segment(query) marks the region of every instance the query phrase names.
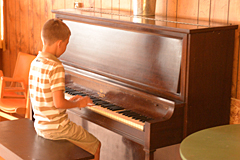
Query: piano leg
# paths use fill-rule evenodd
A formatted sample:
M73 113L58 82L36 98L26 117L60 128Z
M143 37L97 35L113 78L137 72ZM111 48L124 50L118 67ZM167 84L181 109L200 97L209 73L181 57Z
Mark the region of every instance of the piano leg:
M145 155L145 160L154 160L154 152L157 150L154 150L144 149Z

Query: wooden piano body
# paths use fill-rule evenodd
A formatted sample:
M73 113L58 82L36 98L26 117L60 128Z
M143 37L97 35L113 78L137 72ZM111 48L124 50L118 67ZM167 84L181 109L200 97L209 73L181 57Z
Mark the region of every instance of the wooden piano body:
M66 72L66 85L74 90L79 91L140 114L151 118L144 122L143 129L139 129L97 113L88 108L81 109L72 109L68 111L73 113L86 120L108 129L122 136L143 146L145 153L145 160L153 160L155 150L159 148L179 143L188 135L199 130L214 126L221 125L229 123L232 71L235 33L236 25L221 25L212 23L198 22L183 19L179 20L159 16L151 17L134 17L129 13L108 10L86 9L61 9L52 11L59 18L63 20L69 27L72 33L70 39L66 52L60 58L64 65Z

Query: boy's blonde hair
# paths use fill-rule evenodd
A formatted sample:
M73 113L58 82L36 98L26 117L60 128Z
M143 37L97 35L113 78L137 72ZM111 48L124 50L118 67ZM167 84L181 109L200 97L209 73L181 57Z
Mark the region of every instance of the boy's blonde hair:
M49 46L56 42L57 40L61 40L63 41L67 39L71 34L70 30L66 24L59 19L55 19L57 18L53 19L50 19L46 22L45 23L42 29L41 33L41 37L44 44L45 45L49 45Z

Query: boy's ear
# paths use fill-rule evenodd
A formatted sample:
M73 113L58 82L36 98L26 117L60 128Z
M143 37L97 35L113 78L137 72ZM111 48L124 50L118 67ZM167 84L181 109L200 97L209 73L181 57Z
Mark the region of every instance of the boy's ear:
M61 47L62 43L62 40L58 40L57 43L58 48Z

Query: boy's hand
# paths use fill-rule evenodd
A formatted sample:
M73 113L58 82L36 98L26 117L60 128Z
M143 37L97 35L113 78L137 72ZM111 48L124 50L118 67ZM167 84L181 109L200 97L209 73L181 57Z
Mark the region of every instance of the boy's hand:
M73 101L73 102L79 99L80 98L82 98L82 96L78 95L75 96L70 98L69 101Z
M67 100L66 98L65 100L64 94L62 90L58 90L58 91L53 92L53 101L56 108L61 109L68 109L78 107L80 108L88 106L93 105L93 104L92 100L88 97L87 96L85 97L81 97L83 96L77 95L72 97Z
M84 108L82 107L90 106L94 105L91 99L87 96L83 97L79 97L76 101L80 102L79 103L79 108Z

